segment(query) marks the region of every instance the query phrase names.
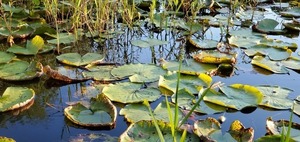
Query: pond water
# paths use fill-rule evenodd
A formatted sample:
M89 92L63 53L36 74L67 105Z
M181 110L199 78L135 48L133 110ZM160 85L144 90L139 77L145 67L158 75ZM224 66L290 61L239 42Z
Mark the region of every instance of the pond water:
M67 102L74 102L79 100L84 97L86 88L95 82L91 81L66 85L56 85L57 81L49 81L46 76L31 81L21 82L12 82L0 81L1 93L9 86L26 86L34 89L36 93L36 97L32 106L25 110L19 110L0 114L0 136L4 136L12 138L18 141L47 141L51 142L62 141L73 141L82 139L93 134L102 137L95 140L97 141L106 141L104 140L118 141L118 137L125 131L128 125L123 116L118 115L116 123L116 127L110 130L103 130L83 128L73 124L64 117L63 109L67 106ZM161 58L168 60L175 60L179 52L180 42L176 41L179 36L174 33L164 31L161 33L154 33L154 37L164 40L169 41L168 45L158 46L151 50L151 48L143 48L132 46L129 41L140 38L141 36L146 37L150 35L129 31L124 31L127 33L108 40L103 44L98 44L92 40L86 39L82 40L70 48L61 51L64 52L77 52L81 53L94 52L106 54L106 62L129 63L152 63L156 62ZM294 90L289 97L293 99L300 94L300 89L299 84L300 76L298 72L289 69L290 74L273 74L250 64L251 59L244 54L242 49L237 48L234 50L238 53L237 62L237 68L231 77L226 77L214 76L213 80L222 82L228 85L236 83L255 85L276 85ZM237 119L241 121L245 127L253 127L255 131L255 139L265 135L266 131L265 126L267 117L271 117L275 120L284 119L289 119L291 112L287 110L267 110L260 108L255 108L254 110L250 110L198 116L197 119L203 119L209 116L216 118L224 115L227 119L222 125L223 132L229 130L231 122ZM31 57L17 56L20 58L28 60L37 60L41 62L45 65L58 66L63 67L63 65L57 62L54 53L48 53ZM219 28L210 27L206 33L204 38L220 40L220 35ZM286 36L267 36L290 42L295 42L300 47L299 31L295 36L291 38ZM294 114L292 122L300 123L300 117ZM2 52L8 47L4 42L1 46ZM163 98L151 104L154 108ZM118 107L118 112L123 105L121 104L114 104ZM299 50L293 53L296 57Z

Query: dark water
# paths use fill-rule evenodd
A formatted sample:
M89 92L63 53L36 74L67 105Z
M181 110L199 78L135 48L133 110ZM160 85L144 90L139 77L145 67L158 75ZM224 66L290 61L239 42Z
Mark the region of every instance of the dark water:
M3 92L7 86L25 86L33 88L36 93L35 103L28 109L23 111L15 111L0 114L0 136L4 136L12 138L19 142L36 141L49 141L49 142L78 140L90 134L95 134L104 138L96 141L105 141L102 139L110 139L106 136L111 136L114 141L125 131L128 126L123 116L118 116L115 129L108 130L92 130L78 127L64 118L63 109L67 106L66 102L72 102L77 101L84 97L84 87L90 86L92 81L55 87L48 82L46 76L42 76L40 79L36 79L32 81L20 82L6 82L0 81L1 91ZM127 63L152 63L161 58L168 60L173 60L177 58L173 55L178 55L180 43L174 40L180 36L165 31L159 34L153 34L160 39L170 41L168 45L160 46L154 48L154 52L149 48L142 48L131 46L129 40L140 38L141 34L130 32L129 36L125 34L119 36L113 39L108 40L103 44L98 44L88 39L83 40L70 49L62 50L64 52L78 52L82 53L93 52L102 53L106 55L106 61L110 62ZM239 53L238 57L237 68L232 77L213 77L213 81L219 81L223 82L227 85L237 83L253 85L276 85L294 90L289 98L294 98L300 94L300 89L299 84L300 76L298 72L289 69L290 74L272 74L256 67L252 66L248 57L244 55L241 49L235 49ZM237 119L241 121L245 127L253 127L255 131L255 139L261 137L266 133L265 126L267 117L271 117L275 120L284 119L289 119L291 112L282 110L278 111L271 111L257 108L251 112L228 112L219 114L199 116L199 119L205 118L209 116L217 118L223 114L227 119L222 125L222 131L227 131L232 121ZM34 59L41 61L43 65L60 66L62 65L56 62L54 53L41 54L36 57L21 57L29 60ZM219 29L211 27L205 35L206 39L220 39ZM280 39L284 41L295 42L300 46L300 37L298 36L291 38L284 36L268 36ZM300 117L294 114L293 121L300 123ZM299 50L293 53L296 57ZM3 50L8 46L2 45ZM118 113L121 105L118 105ZM143 37L149 36L146 33ZM156 105L159 101L152 104Z

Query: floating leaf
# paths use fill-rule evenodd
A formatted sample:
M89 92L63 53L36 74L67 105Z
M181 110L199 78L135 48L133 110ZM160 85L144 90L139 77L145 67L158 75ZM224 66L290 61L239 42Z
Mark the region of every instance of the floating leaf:
M45 33L48 35L54 38L57 38L55 39L47 40L47 42L53 44L58 44L56 43L61 44L69 44L76 41L76 38L74 34L70 33L59 33L58 35L54 34L55 35Z
M156 100L161 97L159 89L147 87L146 84L139 84L128 82L122 82L124 83L111 84L105 87L104 88L102 92L104 94L111 100L116 102L125 103L135 103L142 102L146 99L151 102Z
M278 21L271 19L266 19L268 18L264 19L260 21L255 25L252 26L252 28L253 30L261 33L270 34L281 34L285 32L286 31L284 31L281 29L274 29L278 26L279 22L276 22Z
M30 80L32 79L40 76L42 71L41 63L33 61L34 62L29 63L25 61L19 60L15 60L6 64L0 64L0 78L4 80L19 81L26 80Z
M250 56L261 55L265 55L269 57L272 60L280 61L289 58L292 52L290 49L282 49L274 48L270 46L264 45L256 45L244 50L247 55Z
M7 50L9 52L11 52L17 54L29 55L33 55L37 54L39 50L43 49L45 45L44 46L44 41L41 37L37 35L37 36L34 37L31 41L27 41L26 47L24 48L17 45L14 45Z
M178 98L177 102L179 107L185 110L190 111L197 101L197 99L195 95L194 95L186 89L185 88L180 90L179 89L178 94L177 92ZM212 104L208 102L201 101L199 105L195 108L194 112L205 114L212 114L220 112L224 112L226 111L226 107L223 107L219 105ZM175 94L173 94L172 97L172 102L175 103ZM214 93L210 91L209 91L208 93Z
M114 77L118 78L122 78L129 77L130 81L133 82L141 82L139 83L148 82L153 82L158 80L160 75L162 75L166 73L167 72L160 67L159 67L153 64L129 64L121 66L120 66L116 68L112 69L111 73Z
M124 115L124 116L128 122L133 123L144 120L152 120L152 118L146 105L140 103L136 104L136 103L134 104L128 104L123 108L120 111L120 115ZM156 120L157 120L170 123L169 120L169 114L166 104L166 102L162 101L162 102L158 104L153 113L154 116ZM173 116L175 115L174 113L175 107L174 105L170 104L170 108ZM177 118L181 119L183 116L183 115L180 111ZM139 117L136 117L136 114L139 114Z
M211 64L206 64L197 62L193 59L187 59L183 61L181 68L180 73L192 75L198 75L202 73L208 73L218 68L216 67L218 66ZM172 61L168 62L166 61L162 61L161 64L161 66L169 71L178 71L180 62L176 61Z
M300 17L300 8L299 7L296 7L289 9L286 11L284 11L280 12L280 15L284 17L294 17L295 18Z
M282 140L282 136L278 134L279 135L269 135L261 137L255 140L255 142L278 142ZM285 137L288 142L296 142L296 141L289 137L287 137L289 138Z
M255 36L246 37L238 36L231 36L228 40L230 45L236 46L237 47L248 48L257 44L258 44L258 43L262 38L263 37Z
M77 67L76 69L61 67L58 68L58 70L54 70L48 65L44 67L43 70L46 75L55 80L58 80L62 82L63 83L73 83L85 81L91 79L89 78L84 78L80 75L76 74L74 70L77 70Z
M115 126L115 123L117 115L117 111L115 106L111 103L109 99L108 99L103 95L98 95L98 97L96 98L92 98L90 101L90 107L88 108L83 105L80 103L78 103L72 106L69 106L63 110L66 117L74 123L82 126L89 127L109 127L111 128Z
M150 141L148 142L160 141L160 139L158 135L153 121L140 121L136 123L132 123L123 134L121 134L120 138L120 142L126 142L137 141L135 142L142 141ZM166 142L167 141L174 141L171 130L171 126L167 123L161 122L162 121L157 121L158 123L158 125L161 131L164 135L163 136ZM200 141L200 139L194 134L187 133L186 140L187 141L193 142ZM176 141L180 141L181 135L182 135L182 131L176 129L177 133L176 137Z
M189 44L197 48L204 49L216 49L217 47L218 41L206 39L202 40L189 37L188 39L188 43L191 43Z
M194 123L194 133L198 135L199 137L202 136L208 136L218 130L221 130L221 124L216 119L211 117L208 117L204 120L198 120L195 122Z
M0 137L0 141L3 142L16 142L14 139L1 136Z
M277 39L268 38L264 38L260 40L258 44L260 44L274 47L284 49L290 48L293 49L297 49L298 46L297 43L291 43L282 41Z
M267 131L269 135L282 135L280 134L286 135L289 124L289 122L290 121L284 120L273 121L272 118L267 118L266 122L267 126L266 124ZM290 139L292 139L292 141L300 141L300 124L292 122L290 130Z
M283 73L288 73L288 71L284 65L283 67L283 65L279 63L281 62L272 61L267 58L260 56L254 56L253 60L252 58L251 64L255 65L270 71L276 73L280 73L285 74Z
M209 93L204 97L204 101L213 103L226 107L238 110L240 110L246 107L256 106L261 103L262 99L263 99L263 95L256 87L248 85L238 84L232 84L234 85L220 87L220 90L225 94L219 93Z
M300 116L300 96L298 96L294 101L294 107L293 112L298 115Z
M219 51L202 51L202 52L193 56L193 58L197 61L201 63L209 63L213 64L230 63L235 63L236 61L236 55L232 55L218 52Z
M0 112L2 112L17 109L27 105L28 104L34 100L35 93L34 90L28 88L22 87L8 87L0 97Z
M249 142L253 141L254 135L254 129L251 127L246 129L243 125L239 120L236 120L231 123L229 132L234 139L239 142L243 141L244 142Z
M86 71L82 72L83 76L86 78L93 78L94 80L106 82L114 81L124 79L122 78L113 77L111 74L111 70L115 68L115 66L113 65L97 66L92 66L94 65L90 66L86 69L90 70L90 72Z
M137 40L132 40L131 43L132 45L145 48L148 47L150 47L160 45L168 44L168 42L166 41L156 39L152 38L147 38L143 39Z
M14 55L15 54L0 51L0 58L1 56L0 60L0 64L7 63L11 61L15 58L17 57Z
M258 89L262 92L264 96L262 102L258 105L260 105L271 108L278 109L290 109L293 103L292 100L291 100L287 98L288 96L292 91L292 90L286 88L282 88L278 86L257 86Z
M293 30L300 31L300 24L299 23L291 22L287 22L282 24L286 27L285 28Z
M64 53L66 54L62 54L56 57L56 59L63 63L74 66L81 66L96 62L99 62L103 60L104 59L103 55L96 53L86 53L85 55L81 56L80 54L76 53Z
M185 88L194 94L198 94L199 90L204 86L210 86L208 85L212 82L212 78L209 76L205 74L201 74L198 76L186 75L182 74L180 77L179 87L178 90ZM160 76L159 83L159 87L161 87L170 91L171 91L173 95L176 91L177 81L177 73L175 72L167 72L169 73L163 76Z

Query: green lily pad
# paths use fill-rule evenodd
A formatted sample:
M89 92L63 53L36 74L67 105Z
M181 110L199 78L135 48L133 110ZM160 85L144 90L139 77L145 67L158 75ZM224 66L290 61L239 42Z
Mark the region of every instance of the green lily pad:
M120 66L116 68L112 69L111 73L114 77L119 78L124 78L129 77L130 81L133 82L137 82L141 83L146 82L153 82L159 80L159 76L164 74L167 72L163 69L153 64L128 64L126 65Z
M300 70L300 59L296 57L291 56L291 57L286 60L280 62L285 66L285 67L296 70Z
M216 49L217 47L218 41L206 39L202 40L189 37L188 40L189 43L193 46L197 48L204 49Z
M74 34L70 33L59 33L58 35L54 34L50 34L46 33L48 35L56 39L47 40L48 43L53 44L68 44L72 43L76 41L76 38Z
M136 103L134 104L128 104L123 108L121 109L119 114L124 116L128 122L133 123L144 120L148 120L149 121L153 119L150 114L148 107L145 105L140 103L136 104ZM165 122L170 123L168 111L165 100L164 102L163 100L162 102L158 104L156 108L154 109L153 114L156 120L162 121ZM174 115L175 110L175 106L171 104L170 103L170 107L173 117L175 114ZM183 114L180 112L179 111L178 117L179 119L183 118ZM139 117L135 117L138 116L135 114L139 114Z
M117 78L112 76L111 74L111 70L115 68L115 65L110 65L98 66L92 65L88 67L85 67L90 71L86 71L82 72L83 76L86 78L93 78L93 79L98 81L109 82L123 79L125 78Z
M32 79L40 76L42 72L41 63L33 61L34 62L29 63L26 61L19 60L15 60L5 64L0 64L0 78L4 80L17 81L30 80Z
M185 88L180 90L179 89L178 94L177 92L178 98L177 102L179 107L185 110L190 111L197 101L197 99L195 95L194 95L186 89ZM203 114L212 114L220 112L225 112L227 108L222 106L213 104L208 102L201 101L200 103L201 104L197 106L194 111L195 112ZM173 94L172 97L172 102L175 103L175 94ZM217 92L212 92L210 89L208 93L219 93Z
M16 142L14 139L1 136L0 137L0 141L3 142Z
M160 92L158 89L150 87L148 87L144 84L139 84L128 82L122 82L124 83L111 84L105 87L104 88L102 92L105 95L111 100L116 102L125 103L134 103L143 102L145 99L151 102L156 100L161 97Z
M240 84L232 84L234 85L220 87L220 90L225 94L219 93L220 94L214 93L209 93L204 96L204 101L213 103L226 107L238 110L240 110L246 107L256 106L261 103L263 98L263 94L257 88L253 86Z
M36 55L38 53L44 53L52 50L56 47L52 46L49 46L44 44L44 42L43 38L39 36L35 36L31 41L27 41L26 47L25 48L17 45L14 45L8 49L6 50L9 52L16 53L14 54L29 55Z
M230 126L229 132L234 139L239 142L249 142L253 141L254 135L254 130L251 126L250 128L245 128L242 123L238 120L236 120L232 122Z
M255 142L278 142L282 140L282 137L279 133L278 135L269 135L261 137L255 140ZM284 139L287 140L289 142L296 142L296 141L289 137L288 139ZM286 136L285 138L287 138Z
M257 45L262 38L263 37L257 36L244 37L242 36L231 36L228 40L230 45L232 45L238 47L244 48L248 48L252 46Z
M297 43L293 43L285 42L280 40L269 38L264 38L260 40L258 44L266 45L267 46L271 46L276 48L285 49L289 48L293 49L297 49L298 46Z
M98 97L96 98L92 98L90 101L90 107L85 106L80 103L78 103L72 106L69 106L64 109L64 113L66 117L74 123L82 126L89 127L114 127L117 115L117 111L115 106L111 103L109 99L102 95L98 95Z
M17 57L14 55L15 54L0 51L0 58L1 56L0 60L0 64L7 63L8 63Z
M103 55L96 53L86 53L85 55L81 56L80 54L76 53L64 53L66 54L62 54L56 57L57 60L65 64L75 66L82 66L96 62L99 62L103 60L104 59Z
M282 88L278 86L257 86L258 89L262 92L264 96L262 101L259 105L271 108L278 109L289 109L291 108L293 103L292 100L291 100L287 98L288 96L292 91L292 90L286 88Z
M28 104L34 100L35 93L34 90L28 88L22 87L8 87L0 97L0 112L3 112L20 108L27 105Z
M194 123L194 133L200 137L201 136L208 136L212 133L218 130L221 130L221 124L216 119L211 117L208 117L204 120L198 120L195 122Z
M275 29L279 23L280 22L275 21L277 20L271 19L265 18L267 19L264 19L258 22L257 24L252 26L252 29L257 32L268 34L281 34L285 32L284 30L280 29Z
M214 64L229 63L235 63L236 61L236 55L227 54L218 52L219 51L202 51L202 52L193 56L193 57L197 62L204 63Z
M264 55L268 56L271 60L279 61L284 60L290 57L290 56L292 52L290 49L282 49L274 48L270 46L264 45L256 45L244 50L247 55L250 56L260 55Z
M28 26L23 26L19 28L14 28L10 30L5 27L1 27L0 30L0 35L7 37L8 36L13 36L15 38L24 38L28 36L34 32L34 29Z
M272 118L267 118L267 122L266 120L267 125L266 126L268 134L273 135L279 135L283 134L286 135L289 124L289 121L287 120L283 120L273 121ZM293 122L292 123L290 131L290 139L292 139L294 141L300 141L300 124Z
M168 41L165 41L152 38L144 38L146 39L132 40L131 43L132 45L145 48L148 47L150 47L160 45L168 44Z
M282 24L286 27L285 28L292 30L300 31L300 24L299 23L291 22L287 22Z
M300 96L298 96L294 101L294 107L293 112L298 115L300 116Z
M208 73L212 71L217 69L217 66L213 64L206 64L197 62L193 59L185 59L182 64L180 73L192 75L198 75L202 73ZM162 61L161 64L162 68L167 69L169 71L178 71L180 62L176 61L172 61L168 62L166 61Z
M286 68L286 67L281 64L279 63L281 62L272 61L267 58L260 56L254 56L254 57L251 62L251 64L255 65L270 71L274 73L279 73L284 74L289 72Z
M194 94L198 94L199 90L204 86L209 86L212 81L212 78L209 76L205 74L201 74L198 76L186 75L182 74L180 77L179 87L178 90L185 88ZM165 75L160 77L158 85L163 88L166 89L172 93L170 94L174 94L176 92L177 80L177 73L175 72L169 72Z
M295 18L300 17L300 8L299 7L296 7L289 9L286 11L284 11L280 12L280 15L284 17L294 17Z
M160 140L155 127L153 121L140 121L136 123L132 123L123 134L121 134L120 138L120 142L133 142L131 141L139 142L143 142L150 141L148 142L160 141ZM160 129L163 134L165 141L173 141L173 138L171 130L171 126L167 123L161 122L162 121L157 121ZM200 141L200 140L195 134L187 133L187 135L185 141L193 142ZM182 131L178 130L177 130L176 141L180 141L181 135L182 135Z

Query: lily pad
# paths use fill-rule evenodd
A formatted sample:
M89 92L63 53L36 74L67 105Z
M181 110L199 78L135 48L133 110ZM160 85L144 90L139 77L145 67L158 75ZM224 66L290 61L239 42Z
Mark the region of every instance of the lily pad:
M285 49L289 48L292 49L297 49L298 46L297 43L291 43L282 41L277 39L268 38L264 38L260 40L258 44L266 45L267 46L271 46L276 48Z
M300 31L300 24L299 23L291 22L287 22L282 24L286 27L285 28L292 30Z
M290 49L282 49L274 48L270 46L264 45L256 45L244 50L247 55L250 56L261 55L265 55L269 57L272 60L280 61L289 58L292 52Z
M146 105L140 103L136 104L136 103L134 104L128 104L123 108L120 111L120 115L124 115L124 116L128 122L133 123L144 120L148 120L149 121L153 119L150 114L149 111L149 110ZM162 101L162 102L158 104L156 108L154 109L153 114L156 120L162 121L165 122L170 123L169 118L168 110L165 101ZM175 110L175 106L171 104L170 103L170 107L173 117L175 114L174 115ZM179 119L183 118L183 114L180 112L179 111L178 117ZM135 114L139 114L139 117L135 117L138 116Z
M49 34L45 33L48 35L56 39L47 40L48 43L53 44L68 44L72 43L76 41L76 38L74 34L70 33L59 33L58 35L54 34Z
M98 95L98 97L96 98L92 98L90 101L90 106L89 108L85 106L80 103L78 103L72 106L69 106L63 110L66 117L74 123L82 126L89 127L114 127L117 115L117 110L115 106L111 103L109 99L108 99L103 95Z
M148 86L144 84L139 84L128 82L122 82L124 83L111 84L105 87L104 88L102 92L105 95L111 100L116 102L125 103L134 103L143 102L145 99L151 102L156 100L161 97L160 92L158 89L150 87L146 87Z
M212 82L212 78L209 76L205 74L201 74L198 76L186 75L182 74L180 77L179 87L178 90L185 88L191 92L193 94L198 94L199 90L204 86L210 86L208 85ZM160 76L159 83L158 82L159 87L161 87L168 90L169 92L170 90L172 95L173 94L176 92L177 80L177 73L175 72L168 72L166 75L162 76Z
M244 48L248 48L252 46L257 45L262 38L263 37L257 36L244 37L242 36L231 36L228 40L230 45L232 45L238 47Z
M213 103L226 107L238 110L240 110L246 107L254 107L261 103L263 98L263 94L257 88L253 86L240 84L232 84L234 85L220 87L220 90L225 94L219 93L220 94L214 93L209 93L205 95L204 100L204 101Z
M34 100L35 93L34 90L28 88L22 87L8 87L0 97L0 112L3 112L16 109L25 106Z
M300 116L300 96L298 96L294 101L294 107L293 112L298 115Z
M191 38L188 38L188 42L193 46L197 48L204 49L216 49L217 47L218 41L206 39L202 40L193 38L189 37Z
M285 67L296 70L300 70L300 59L296 57L293 56L289 58L288 59L281 62Z
M17 57L14 55L15 54L0 51L0 58L1 56L0 60L0 64L7 63L8 63Z
M146 48L146 47L150 47L160 45L168 44L168 41L165 41L152 38L143 38L145 39L133 40L132 39L131 44L135 46Z
M59 80L62 83L73 83L85 81L91 79L89 78L85 78L81 75L80 71L81 73L80 69L76 68L68 67L67 66L63 67L58 67L58 69L56 70L53 69L48 65L44 67L43 70L46 75L55 80ZM77 73L74 73L75 72ZM77 74L78 73L80 74Z
M93 78L93 80L94 80L105 82L109 82L123 79L125 78L121 78L113 77L111 74L111 70L115 68L115 66L113 65L96 66L95 66L93 65L87 68L89 71L90 72L86 71L82 72L82 73L85 78Z
M285 135L286 135L289 123L289 121L285 120L283 120L273 121L272 118L267 118L267 122L266 120L267 126L266 124L267 131L269 135L281 135L283 133ZM296 123L293 122L291 126L290 137L293 141L300 141L300 124Z
M300 8L299 7L295 7L290 9L289 9L286 11L280 12L280 15L284 17L292 17L296 18L300 17Z
M287 67L283 66L280 62L272 61L267 58L260 56L254 56L254 57L251 62L251 64L255 65L270 71L275 73L279 73L284 74L290 72L285 68Z
M6 64L0 64L0 78L4 80L17 81L30 80L34 78L39 77L42 73L42 67L41 63L33 61L34 62L29 63L26 61L18 60L14 60Z
M236 120L231 123L229 132L234 139L239 142L243 141L244 142L249 142L253 141L254 135L254 129L252 127L248 128L245 128L242 123L238 120Z
M14 139L1 136L0 137L0 141L3 142L16 142Z
M201 63L217 64L226 63L235 63L236 61L236 55L227 54L218 52L219 51L202 51L202 52L193 56L193 58L197 61Z
M177 96L178 94L178 98L177 102L179 107L185 110L190 111L195 104L196 106L197 99L195 95L194 95L186 89L182 89L178 91ZM225 112L227 108L222 106L213 104L208 102L201 101L200 103L201 104L197 106L194 111L195 112L203 114L212 114L220 112ZM172 102L175 103L175 94L173 94L172 97ZM209 89L208 93L216 93L218 92L213 92L210 90Z
M211 117L208 117L204 120L197 120L194 124L194 133L198 135L199 137L202 136L208 136L212 133L218 130L221 130L221 124L216 119Z
M280 23L275 20L266 18L267 19L264 19L260 21L255 25L252 26L253 31L254 31L267 34L281 34L285 32L284 30L280 29L275 29L279 24Z
M64 53L66 54L62 54L56 57L57 60L68 65L77 66L82 66L93 63L102 61L104 59L103 55L96 53L88 53L82 56L80 54L76 53Z
M217 69L217 66L213 64L206 64L197 62L193 59L185 59L182 64L180 73L192 75L198 75L202 73L208 73L212 71ZM167 69L169 71L178 71L180 62L176 61L172 61L168 62L166 61L162 61L161 64L162 68Z
M262 101L259 105L271 108L278 109L289 109L291 108L293 104L292 100L291 100L287 98L288 96L292 91L292 90L286 88L282 88L278 86L257 86L258 89L262 92L264 96Z
M111 73L114 77L119 78L124 78L129 77L130 81L133 82L141 82L139 83L148 82L153 82L159 80L159 76L162 75L163 75L167 72L160 67L159 67L153 64L128 64L126 65L120 66L116 68L112 69Z
M160 140L155 127L153 121L140 121L136 123L132 123L123 134L121 134L120 138L120 142L133 142L131 141L139 142L143 142L150 141L148 142L160 141ZM163 136L166 142L167 141L173 141L173 137L172 135L171 128L170 124L159 121L158 120L158 125L161 131L164 135ZM192 142L200 141L200 140L195 134L187 133L187 135L185 141ZM180 141L181 136L183 131L178 130L177 130L176 141Z

